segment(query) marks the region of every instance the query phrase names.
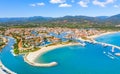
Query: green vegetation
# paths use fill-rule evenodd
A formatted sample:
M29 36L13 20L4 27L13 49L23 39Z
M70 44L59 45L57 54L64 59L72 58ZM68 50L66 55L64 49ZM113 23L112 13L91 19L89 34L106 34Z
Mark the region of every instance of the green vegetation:
M20 54L24 53L22 54L32 52L39 50L41 48L35 47L31 49L23 50L19 51Z
M19 50L14 48L14 52L15 54L19 54Z
M5 45L5 42L1 42L0 45L1 46Z
M99 30L110 31L116 31L120 30L119 23L120 25L120 20L119 22L120 17L119 17L120 15L115 15L117 16L112 17L114 16L107 18L102 18L102 19L99 17L94 17L78 16L68 16L57 18L52 18L36 17L32 17L32 19L26 18L21 18L21 20L17 21L12 21L12 18L9 23L8 21L5 22L0 22L0 34L5 35L5 31L10 29L11 28L23 28L23 30L21 34L17 33L10 33L6 35L14 37L16 39L16 43L14 45L14 53L16 54L30 52L36 51L40 49L41 48L36 47L32 48L29 47L34 46L38 45L33 41L37 39L32 39L27 41L26 42L24 38L21 37L25 36L24 31L25 33L24 28L33 28L44 27L49 28L47 27L52 28L58 27L65 28L69 28L86 29L86 30L93 29L97 29L99 32ZM63 42L61 39L52 44L46 45L49 46L59 44L64 44L72 42L77 42L71 38L67 42ZM23 44L22 42L22 47L26 49L27 50L19 50L18 45L19 41L20 43L21 38L22 38ZM49 41L47 39L49 38L45 37L43 39L44 43L45 42ZM40 33L44 33L47 34L47 31L43 31ZM4 45L6 43L0 43L0 46ZM83 39L87 39L89 38L83 37L81 38ZM115 19L117 18L118 20ZM119 26L116 26L117 25ZM59 33L58 34L59 36ZM39 40L38 41L39 43Z
M14 52L15 54L19 54L18 43L17 41L14 45Z
M4 22L2 21L0 21L0 30L4 30L9 27L10 28L26 28L41 27L53 27L51 28L57 27L66 28L64 27L71 28L75 28L82 29L80 28L84 29L83 28L87 29L92 28L100 29L109 30L120 30L120 28L118 25L117 27L115 26L120 24L119 18L120 20L120 14L116 14L118 15L109 16L111 17L103 16L97 17L81 16L67 16L55 18L49 17L36 16L36 17L20 18L0 18L2 20L4 20Z
M115 31L120 30L120 27L116 27L115 25L108 24L102 23L104 24L94 24L96 23L92 24L89 24L85 22L86 23L79 23L75 22L77 23L72 22L62 23L58 22L60 23L47 22L45 23L26 23L18 25L19 24L8 25L9 28L33 28L38 27L48 27L52 28L56 27L67 28L72 28L85 29L93 28L103 30L114 30ZM5 29L9 29L7 28L0 28L1 31L5 31Z

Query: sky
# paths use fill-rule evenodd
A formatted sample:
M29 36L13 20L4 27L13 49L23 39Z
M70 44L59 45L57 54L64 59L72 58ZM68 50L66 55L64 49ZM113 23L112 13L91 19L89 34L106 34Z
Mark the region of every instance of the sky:
M74 16L78 15L91 16L110 16L118 14L120 14L120 0L0 0L0 18L7 17L29 17L36 16L53 17L61 17L69 15Z

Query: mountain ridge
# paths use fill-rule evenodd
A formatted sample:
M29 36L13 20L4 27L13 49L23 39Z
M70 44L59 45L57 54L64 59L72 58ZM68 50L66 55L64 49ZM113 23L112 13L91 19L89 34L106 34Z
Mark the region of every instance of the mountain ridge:
M108 16L98 16L94 17L88 16L84 16L80 15L76 16L72 16L68 15L63 17L55 17L57 18L49 17L36 16L30 17L22 17L8 18L0 18L0 23L14 23L12 24L19 23L26 23L30 22L34 23L38 23L53 22L57 22L60 23L61 22L74 23L72 22L76 23L80 23L89 22L95 24L111 24L116 25L120 24L120 20L119 22L120 18L120 14L116 14L118 15Z

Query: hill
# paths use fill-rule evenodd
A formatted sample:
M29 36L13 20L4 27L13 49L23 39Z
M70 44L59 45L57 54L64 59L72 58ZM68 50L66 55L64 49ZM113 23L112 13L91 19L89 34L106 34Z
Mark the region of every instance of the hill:
M13 25L31 23L37 24L44 23L58 23L56 24L61 23L59 24L63 23L61 24L69 23L74 24L72 23L77 24L87 24L85 23L92 25L119 25L120 23L119 19L120 21L120 14L116 15L110 16L99 16L95 17L83 16L67 16L55 18L49 17L36 16L32 17L22 17L18 18L20 17L16 18L0 18L0 23L3 24L11 25L12 24Z

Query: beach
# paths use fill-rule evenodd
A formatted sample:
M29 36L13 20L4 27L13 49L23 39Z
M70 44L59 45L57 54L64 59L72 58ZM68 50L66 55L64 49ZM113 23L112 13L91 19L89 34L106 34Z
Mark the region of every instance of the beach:
M47 52L55 49L58 48L66 46L77 45L81 43L70 43L68 44L59 44L45 47L43 47L39 50L34 52L31 52L25 55L24 59L25 61L26 62L33 66L47 67L56 66L58 63L55 61L48 63L36 63L35 60L36 58L41 56L43 54ZM116 32L107 32L97 35L90 36L87 38L90 38L94 40L94 38L100 37L101 36L109 34L118 33ZM85 41L87 40L84 40L80 38L79 37L80 40ZM82 44L81 44L82 46L84 45Z
M107 32L96 35L90 36L87 37L93 39L94 39L101 36L110 34L117 33L117 31L112 31L114 32Z
M1 68L0 70L0 74L6 74L4 71L3 72Z
M47 67L56 66L58 63L54 61L49 63L36 63L35 60L36 58L41 56L43 54L47 52L55 49L58 48L66 46L78 45L82 45L79 43L71 43L67 44L59 44L45 47L43 47L39 50L34 52L31 52L25 55L24 60L31 65L34 66Z
M120 31L114 31L112 32L105 32L103 33L90 36L87 36L88 39L82 39L81 37L77 38L82 41L93 42L95 41L95 38L106 35L116 33Z
M29 52L29 54L26 54L24 57L25 62L22 60L19 61L23 63L17 64L19 65L15 64L17 65L17 69L21 70L17 72L15 67L14 70L15 71L19 74L25 73L26 74L27 72L32 73L34 74L34 71L37 67L37 70L35 72L39 74L40 73L42 73L43 69L41 71L41 68L48 69L47 67L49 67L56 66L52 68L55 68L55 69L50 72L48 72L52 74L57 70L56 68L59 67L60 65L61 69L60 68L61 72L62 72L63 72L64 68L65 67L61 66L61 63L59 63L60 61L51 60L52 62L48 63L50 62L46 63L43 63L45 62L39 63L35 62L35 60L40 58L44 56L41 56L49 51L56 50L56 48L64 47L65 46L77 45L80 43L71 43L67 44L57 44L45 47L42 47L41 49L34 52ZM93 50L91 49L98 49L99 47L98 48L97 44L95 48L91 48L95 45L90 45L91 47L86 46L85 48ZM13 62L18 62L19 59L17 59L17 61L14 61L14 59L16 60L16 56L15 58L12 54L13 59L14 58L13 60L12 58ZM80 50L83 48L78 48L79 51L86 51L87 53L87 50L83 49L84 50ZM97 37L99 37L99 35L102 35L100 36L107 34L108 34L108 33L103 33L105 34L99 34ZM79 54L84 52L81 52L79 53L78 54L76 57L76 58L79 57L78 55L83 56ZM76 59L79 61L78 64L81 63L81 58L80 60ZM9 53L5 51L2 52L5 52L6 54L10 54ZM70 74L73 74L72 70L68 70L72 73ZM6 59L2 61L2 62L6 62ZM30 72L29 72L29 68L32 68ZM11 46L13 45L9 45L11 49L12 50ZM115 52L115 54L119 56L119 53L116 54ZM64 63L63 62L62 65L66 65ZM99 50L95 50L96 53L96 51L98 52ZM64 62L67 63L68 63L69 59L68 61ZM47 74L46 69L44 72L46 72L46 74ZM74 64L70 64L73 66L74 66ZM80 67L78 67L80 70L81 65ZM24 69L24 68L26 68L25 72ZM2 72L0 72L0 74L2 74ZM87 55L86 53L83 54ZM72 61L74 62L73 60L69 60ZM27 65L29 64L32 66ZM120 64L115 65L117 66ZM66 67L69 66L68 64ZM9 69L13 70L10 68L9 68ZM111 34L113 33L109 33L110 34ZM13 43L11 40L10 41ZM107 54L102 54L105 55ZM11 58L9 58L10 59L11 61ZM6 67L8 66L7 64ZM114 66L113 69L114 71ZM77 49L76 47L75 49ZM92 50L91 52L93 52ZM96 60L95 58L94 60ZM92 62L91 64L93 64ZM61 73L59 73L61 74L63 73ZM106 48L105 49L106 51ZM11 54L13 53L10 53ZM84 61L84 58L83 59Z

